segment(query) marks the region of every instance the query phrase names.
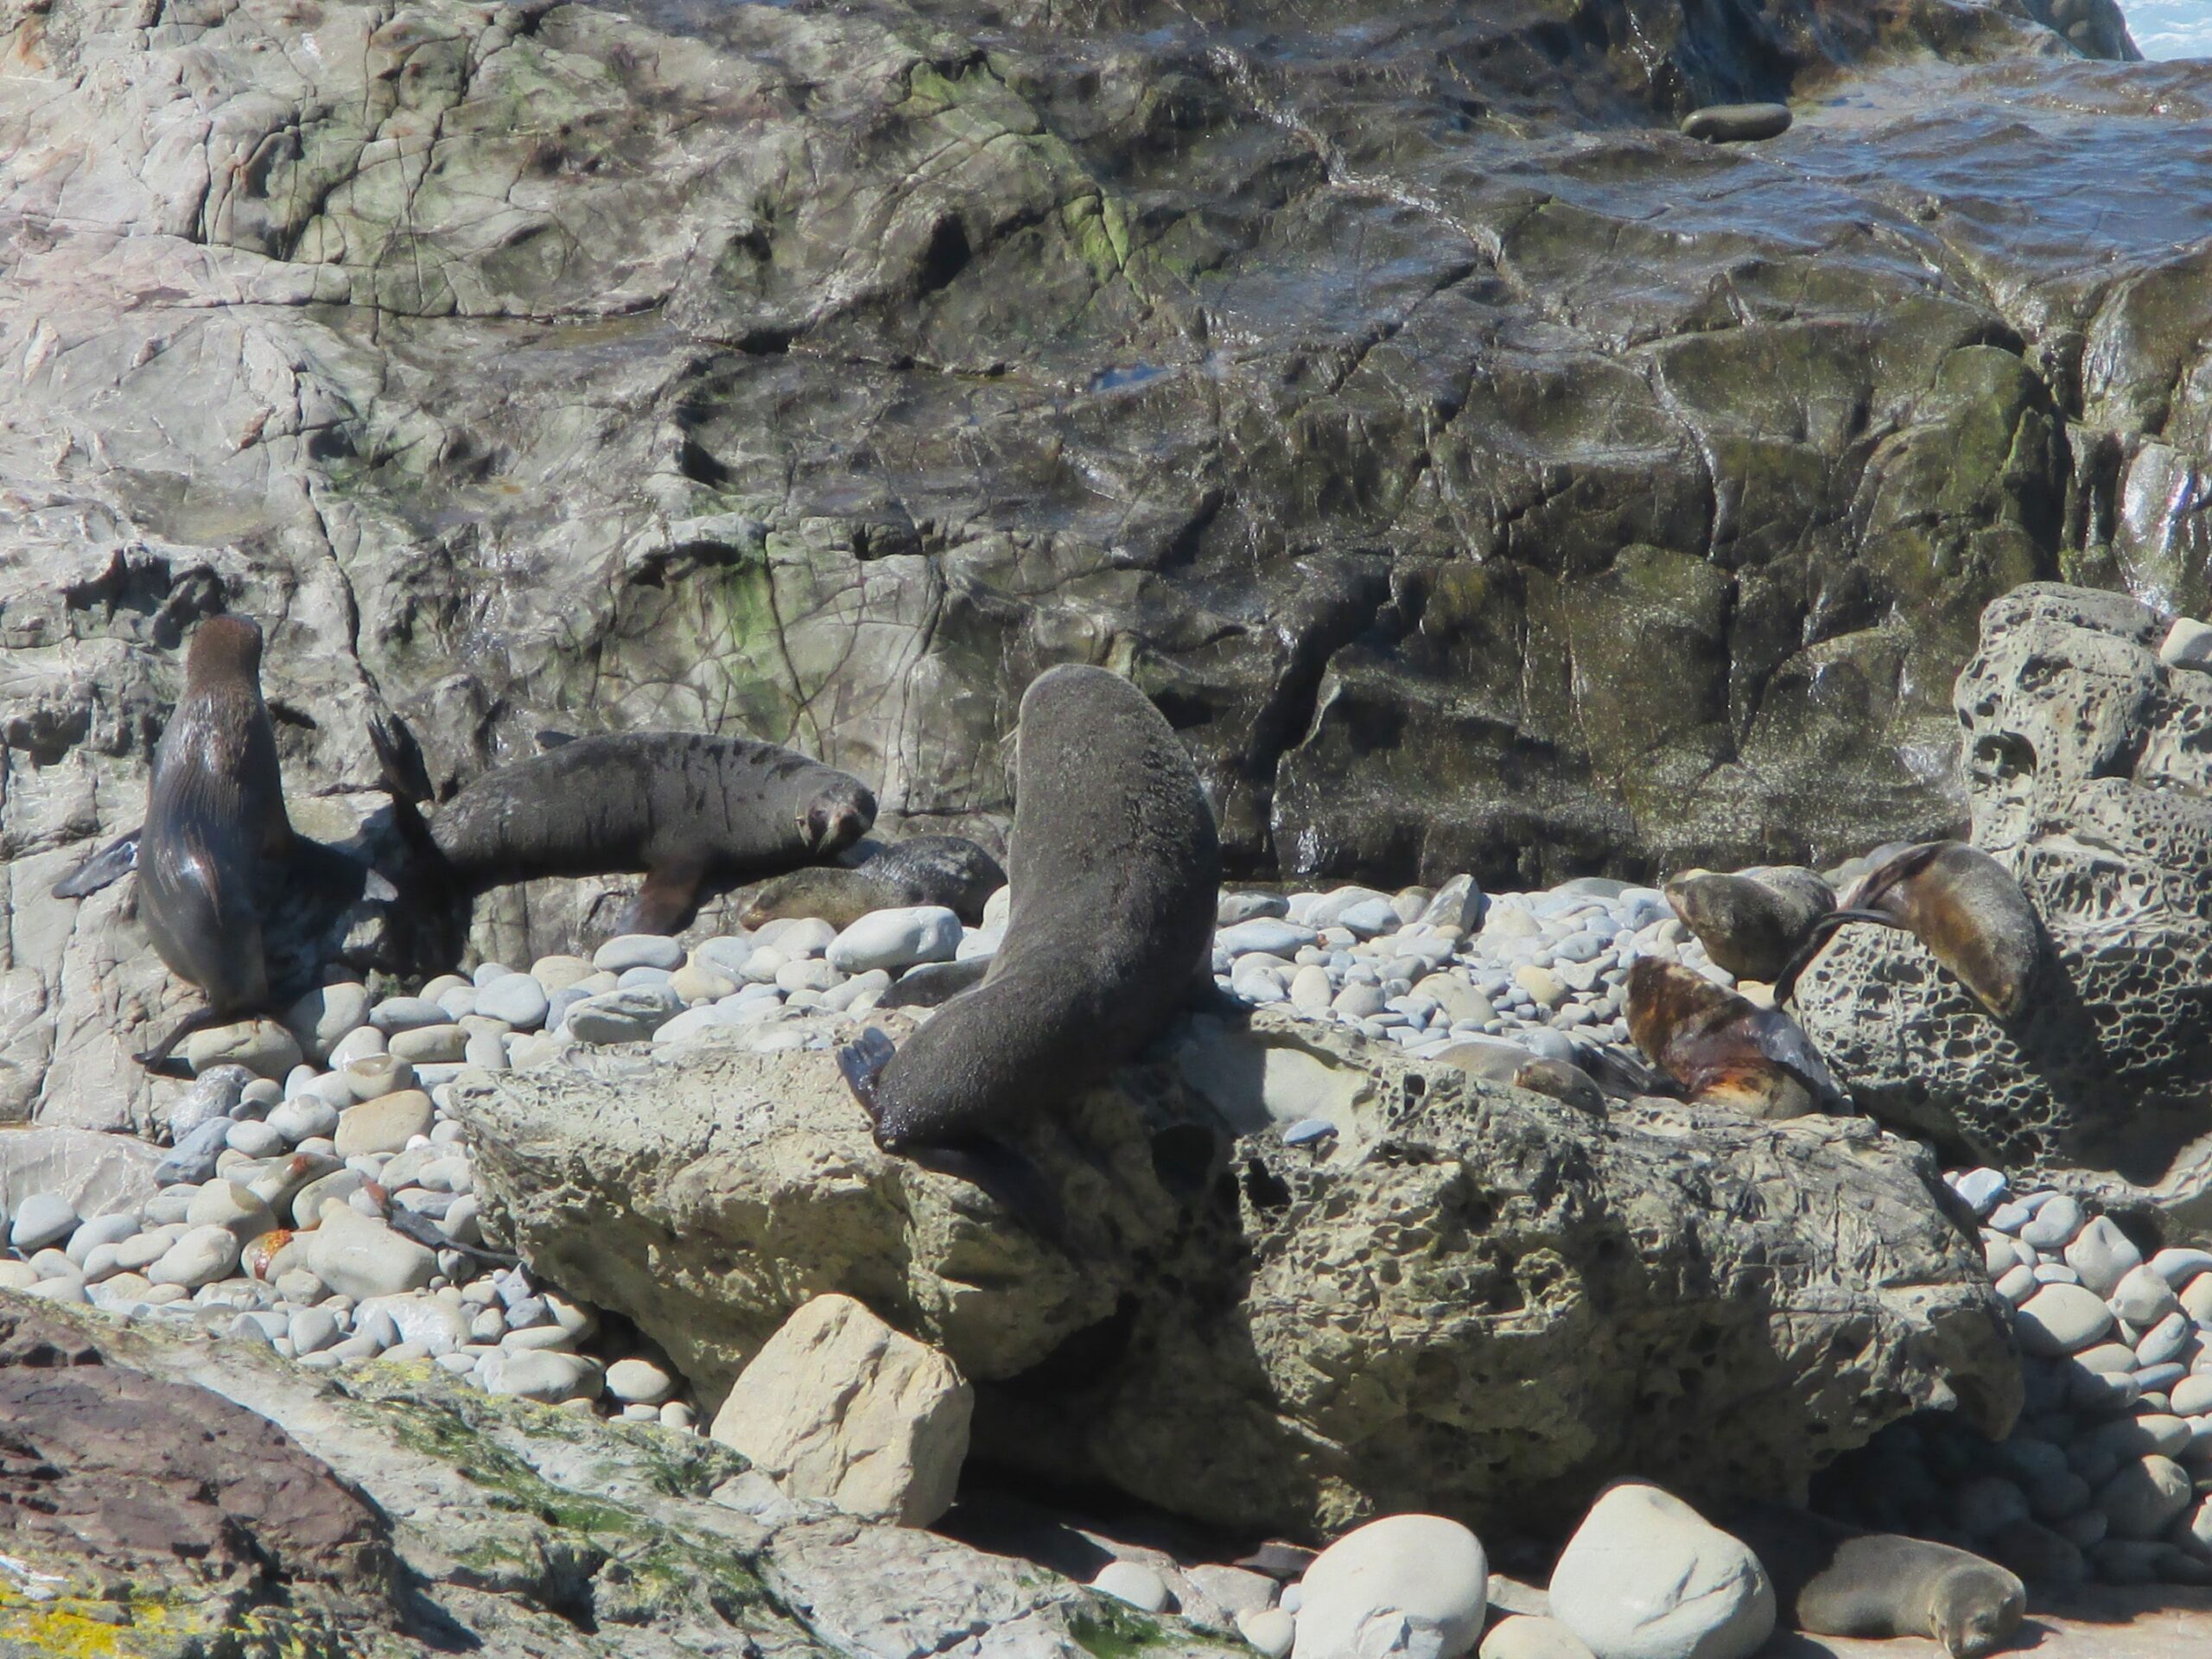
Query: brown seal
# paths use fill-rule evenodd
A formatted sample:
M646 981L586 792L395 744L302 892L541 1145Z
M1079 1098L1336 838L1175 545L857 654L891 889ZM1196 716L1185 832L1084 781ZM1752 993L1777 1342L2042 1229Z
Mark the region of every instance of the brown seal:
M856 866L817 866L794 872L766 885L750 904L742 921L748 928L785 917L817 918L842 928L874 910L918 906L941 906L950 909L969 926L980 925L985 903L1007 880L1003 868L986 849L969 838L951 836L925 836L908 838L883 848Z
M544 753L487 771L464 787L423 825L402 781L410 771L390 732L375 731L403 831L444 876L467 890L539 877L644 870L646 879L617 926L623 932L671 932L690 917L702 883L711 874L753 880L836 855L863 835L874 822L875 798L861 779L786 749L748 739L663 731L594 735L563 741Z
M1771 983L1786 967L1817 922L1836 908L1835 893L1818 873L1799 866L1761 866L1726 874L1694 868L1668 880L1662 891L1678 918L1698 938L1714 963L1738 978Z
M1781 1621L1808 1634L1861 1638L1933 1637L1953 1659L1980 1659L2002 1647L2020 1625L2025 1611L2025 1586L2016 1574L1968 1551L1901 1535L1864 1532L1816 1515L1765 1503L1745 1503L1726 1511L1726 1528L1754 1552L1773 1583Z
M1691 1101L1728 1105L1764 1119L1783 1119L1816 1112L1847 1112L1849 1103L1802 1028L1778 1009L1762 1008L1676 963L1646 956L1632 963L1628 976L1627 1023L1637 1047L1681 1088Z
M138 910L160 957L172 971L203 989L207 1006L170 1031L141 1061L156 1067L186 1034L239 1014L268 1007L269 981L256 887L260 861L289 854L294 838L285 810L274 733L257 681L264 643L260 627L250 619L218 615L201 623L187 652L187 685L156 749L146 818L137 841Z
M1056 1235L1056 1205L988 1135L1083 1090L1160 1034L1208 970L1222 866L1216 825L1188 754L1164 717L1130 682L1103 670L1065 664L1039 676L1025 692L1019 716L1009 925L981 984L950 1000L895 1051L877 1027L839 1053L849 1084L873 1122L878 1146L978 1181L1042 1230Z
M1994 857L1961 841L1941 841L1903 846L1890 851L1845 891L1834 912L1819 921L1775 982L1777 1002L1792 995L1798 977L1837 930L1853 921L1866 921L1910 931L1988 1012L2002 1020L2017 1017L2024 1007L2043 952L2041 931L2036 915L2018 880Z

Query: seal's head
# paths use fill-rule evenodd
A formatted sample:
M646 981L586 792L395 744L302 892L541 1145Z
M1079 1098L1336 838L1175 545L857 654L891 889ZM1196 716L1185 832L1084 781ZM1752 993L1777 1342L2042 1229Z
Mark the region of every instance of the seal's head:
M810 856L830 858L860 839L874 825L877 805L872 791L856 779L847 779L818 792L799 813L798 822L803 842Z
M2022 1580L2007 1570L1984 1561L1974 1568L1945 1574L1936 1592L1935 1605L1930 1610L1930 1634L1939 1640L1952 1659L1978 1659L2001 1648L2015 1632L2024 1617L2025 1591Z
M186 659L188 691L228 689L242 682L257 688L264 637L259 626L249 618L219 614L203 622L193 638Z

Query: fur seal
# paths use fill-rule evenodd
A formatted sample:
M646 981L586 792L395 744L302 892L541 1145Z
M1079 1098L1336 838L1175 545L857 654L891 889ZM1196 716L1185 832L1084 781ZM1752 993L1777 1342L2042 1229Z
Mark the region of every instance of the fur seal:
M1996 859L1961 841L1937 841L1891 849L1841 894L1837 910L1817 922L1774 983L1777 1002L1793 995L1796 980L1837 930L1853 921L1866 921L1912 932L1993 1017L2013 1019L2024 1009L2042 951L2041 931L2034 912L2018 882Z
M879 1027L839 1052L840 1064L883 1149L977 1181L1039 1230L1057 1236L1056 1207L1028 1172L988 1135L1090 1085L1160 1034L1209 967L1222 863L1217 828L1189 755L1164 717L1133 683L1103 669L1063 664L1039 676L1025 692L1019 715L1009 919L1005 938L980 984L949 1001L895 1051Z
M704 879L716 872L757 877L836 855L866 833L875 817L875 798L861 779L785 749L749 739L667 732L602 734L568 740L540 754L488 771L468 784L425 822L416 813L404 759L391 732L374 733L404 833L444 877L468 890L537 877L644 870L646 880L617 925L621 932L671 933L690 916Z
M742 920L748 928L784 917L815 917L842 928L874 910L926 905L950 907L968 926L980 925L986 900L1007 880L1002 867L983 847L963 836L922 836L892 843L855 867L815 866L776 879L757 893Z
M1809 1634L1859 1638L1933 1637L1953 1659L1980 1659L2002 1647L2020 1625L2025 1609L2025 1586L2014 1573L1965 1550L1900 1535L1863 1532L1815 1514L1748 1502L1729 1510L1726 1528L1754 1551L1773 1582L1782 1622Z
M1770 983L1785 968L1815 924L1836 908L1835 893L1816 872L1799 866L1758 867L1728 874L1693 868L1668 880L1662 891L1676 915L1701 942L1712 961L1738 978Z
M258 682L264 634L251 619L219 614L200 624L186 655L186 687L156 747L146 819L136 842L139 913L163 963L206 994L207 1006L179 1024L139 1060L158 1067L185 1035L235 1014L269 1006L269 982L256 889L261 861L289 855L294 839L285 810L274 733ZM111 846L93 864L111 862L117 849Z
M1758 1118L1778 1120L1818 1112L1848 1112L1849 1103L1802 1028L1778 1009L1762 1008L1675 963L1644 956L1632 964L1628 976L1627 1023L1639 1049L1683 1089L1691 1101L1730 1105Z

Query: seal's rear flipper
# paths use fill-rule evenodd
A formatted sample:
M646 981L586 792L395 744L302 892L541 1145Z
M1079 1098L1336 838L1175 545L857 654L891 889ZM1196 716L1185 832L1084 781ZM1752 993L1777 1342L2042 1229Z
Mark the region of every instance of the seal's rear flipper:
M876 1079L895 1053L894 1045L880 1027L870 1027L862 1031L854 1042L838 1050L839 1067L856 1100L868 1114L872 1125L880 1120L880 1112L875 1096Z
M679 931L696 910L700 886L707 871L706 861L688 859L660 864L649 871L640 889L621 914L617 925L620 933L671 935Z
M92 856L53 887L51 895L59 898L83 897L103 888L135 870L141 830L134 829Z
M1074 1255L1068 1236L1065 1211L1040 1170L1027 1156L1001 1141L979 1135L950 1142L904 1147L901 1153L923 1167L968 1182L978 1187L1007 1210L1024 1229L1066 1255Z
M164 1072L168 1075L183 1075L167 1070L173 1052L182 1040L197 1031L232 1021L245 1016L238 1011L219 1013L212 1007L207 1007L184 1017L151 1049L134 1056L135 1059L149 1071Z

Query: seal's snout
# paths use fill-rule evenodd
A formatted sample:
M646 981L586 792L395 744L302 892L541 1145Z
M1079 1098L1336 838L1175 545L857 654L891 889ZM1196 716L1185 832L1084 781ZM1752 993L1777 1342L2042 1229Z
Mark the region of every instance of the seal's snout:
M874 799L864 791L860 801L817 801L809 807L803 822L803 837L810 852L817 855L833 855L858 841L874 823Z

